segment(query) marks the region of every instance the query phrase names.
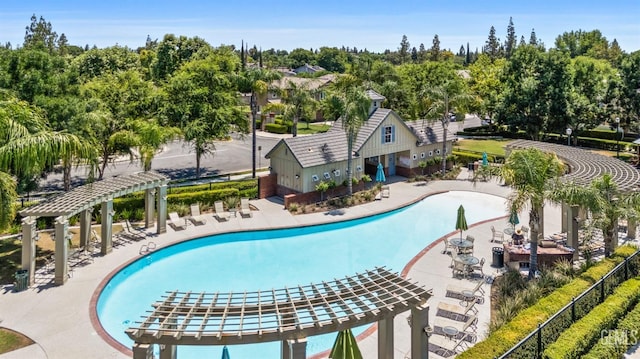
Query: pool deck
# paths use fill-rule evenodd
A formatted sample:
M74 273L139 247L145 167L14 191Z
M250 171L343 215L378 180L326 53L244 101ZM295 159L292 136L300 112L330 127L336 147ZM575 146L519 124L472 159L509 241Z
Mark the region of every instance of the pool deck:
M161 247L187 239L212 234L231 231L294 227L358 218L392 210L414 202L431 194L446 191L474 191L506 197L510 189L495 182L479 182L474 184L466 180L467 174L465 169L458 180L408 183L400 180L390 184L390 197L377 201L329 213L314 213L294 216L284 209L281 202L270 199L252 200L251 205L258 209L251 218L232 218L227 222L219 223L209 214L207 224L199 226L189 225L186 230L176 232L169 226L166 234L149 236L147 240L116 247L110 255L96 257L93 263L73 268L71 277L63 287L50 285L51 275L37 273L35 285L24 291L15 293L11 284L0 288L0 325L22 333L31 338L36 344L0 356L0 359L27 358L37 359L74 358L125 358L129 357L108 344L98 333L91 322L90 305L94 293L106 276L125 263L140 257L139 250L142 245L152 242ZM407 277L428 288L433 288L434 297L430 301L430 322L435 318L435 309L440 301L458 303L455 299L445 297L446 284L468 282L472 284L470 280L454 279L449 267L450 257L441 253L444 245L439 241L418 255L407 268L390 268L396 272L407 272ZM491 267L492 257L491 224L500 230L508 225L505 217L474 224L465 233L476 237L474 253L475 257L487 259L484 268L485 275L492 276L497 275L497 270ZM404 314L395 319L395 358L406 359L410 349L409 327ZM486 294L483 302L477 306L479 310L478 335L483 338L489 321L490 311L489 284L484 284ZM554 206L545 206L545 234L560 231L560 209ZM377 358L377 338L375 332L358 341L365 358ZM528 213L520 213L521 223L528 223ZM448 237L460 236L451 223L452 231ZM327 354L313 358L325 358ZM429 356L438 358L433 352Z

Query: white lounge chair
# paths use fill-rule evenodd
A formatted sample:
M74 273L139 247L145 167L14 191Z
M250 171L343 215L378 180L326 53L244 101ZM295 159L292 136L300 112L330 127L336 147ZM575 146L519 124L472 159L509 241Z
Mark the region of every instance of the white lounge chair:
M475 333L477 329L477 325L478 319L476 315L470 315L466 321L462 322L463 321L458 321L451 319L437 316L434 320L434 324L433 324L435 328L443 328L447 326L452 327L456 329L460 332Z
M390 190L389 186L382 186L381 192L381 196L384 198L389 198L390 196Z
M239 211L242 217L252 217L252 215L248 198L241 198L241 204L240 211Z
M169 212L170 223L174 228L176 230L182 229L186 229L186 222L183 218L179 217L178 213L176 212L171 212L170 214Z
M214 215L217 220L220 221L228 221L230 217L230 216L229 212L225 211L224 212L223 202L221 201L218 201L214 202L215 215Z
M123 233L122 234L127 237L133 240L138 241L143 240L146 238L142 231L143 230L135 229L129 220L125 220L125 229Z
M202 225L206 223L206 219L204 215L202 215L200 211L199 204L191 204L190 207L191 215L190 219L194 224L195 225Z
M440 335L432 335L429 339L429 344L432 344L441 349L435 351L435 353L443 357L449 357L454 356L466 350L469 346L469 342L467 339L467 333L462 338L458 339L450 339L444 336Z
M471 314L470 313L477 314L477 308L475 308L476 301L472 301L470 304L464 307L455 304L444 302L439 302L437 309L437 316L442 316L450 318L456 320L462 320L466 321Z
M484 295L485 292L482 286L485 282L481 280L474 286L470 286L468 287L451 284L447 286L446 291L446 296L450 297L461 298L463 297L462 291L471 291L474 295L477 293Z

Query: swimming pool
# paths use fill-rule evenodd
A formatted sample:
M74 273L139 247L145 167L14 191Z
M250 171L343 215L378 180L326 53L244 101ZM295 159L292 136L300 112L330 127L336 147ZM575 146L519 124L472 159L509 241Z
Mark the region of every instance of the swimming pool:
M316 282L355 274L377 266L384 266L398 272L420 251L435 240L454 229L458 205L463 203L468 224L505 215L505 198L472 192L454 191L429 197L413 205L381 215L354 220L307 227L222 234L187 241L157 251L134 262L113 276L100 294L96 309L100 321L105 330L117 341L130 348L133 343L124 332L132 322L139 320L156 300L168 290L220 292L255 291ZM233 359L251 358L279 358L280 342L229 347ZM180 359L218 356L222 348L180 346L177 351ZM330 348L336 334L309 337L307 352L313 354Z

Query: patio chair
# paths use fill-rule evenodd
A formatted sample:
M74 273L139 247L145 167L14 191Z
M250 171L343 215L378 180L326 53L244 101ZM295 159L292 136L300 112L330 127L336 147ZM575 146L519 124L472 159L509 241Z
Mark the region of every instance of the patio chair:
M444 248L442 252L444 254L450 253L451 249L453 246L450 245L448 239L446 238L445 237L443 241L444 245Z
M530 241L529 240L529 230L530 230L528 226L522 226L521 229L522 230L525 241L526 242Z
M122 234L123 235L133 240L138 241L145 239L146 237L143 235L141 230L135 229L129 220L125 220L125 226L124 230Z
M195 203L197 204L191 204L190 207L191 216L190 219L194 225L202 225L206 223L206 221L205 216L201 214L199 204Z
M494 226L492 224L491 228L492 236L491 242L502 243L504 243L504 233L497 231L496 230Z
M466 277L466 266L464 263L454 260L453 261L453 265L452 276L455 277L459 274L463 276L464 277Z
M484 277L483 266L485 262L485 258L481 258L480 262L476 265L472 265L471 268L474 272L476 271L480 271L483 279Z
M384 198L389 198L390 196L390 190L389 186L382 186L381 192L381 196Z
M476 242L475 241L475 237L473 236L467 235L466 238L466 240L471 242L472 243Z
M246 217L252 217L252 213L250 208L249 199L247 198L241 198L241 205L239 213L243 218Z
M220 222L229 220L230 216L229 212L225 211L224 212L223 202L221 201L217 201L215 202L214 203L215 215L214 215L216 219Z
M462 352L468 348L468 342L465 334L461 339L450 339L444 336L440 335L432 335L429 339L429 344L432 344L440 348L433 351L440 356L445 357L449 357L454 356Z
M476 301L473 301L468 305L464 307L454 304L440 301L438 304L437 311L437 316L442 316L450 318L456 320L461 320L465 321L469 319L470 313L477 314L477 308L475 308Z
M179 216L177 212L171 212L170 214L169 212L170 223L174 228L174 230L180 230L178 229L185 230L187 225L185 220Z

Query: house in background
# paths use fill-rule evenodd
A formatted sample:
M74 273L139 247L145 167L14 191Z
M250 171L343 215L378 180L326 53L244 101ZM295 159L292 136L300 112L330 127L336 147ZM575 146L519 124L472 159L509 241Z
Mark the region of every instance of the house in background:
M325 91L326 87L334 81L336 75L332 74L328 74L315 78L308 78L287 76L275 81L270 84L270 89L267 93L265 98L260 101L260 111L266 115L266 123L270 123L274 121L274 116L277 114L276 111L262 111L270 104L281 104L283 99L283 95L294 86L308 90L314 99L318 101L323 100L326 94ZM315 120L322 120L322 111L316 111Z
M371 99L370 116L360 129L353 147L353 163L354 177L359 179L366 173L374 179L378 163L382 163L387 176L399 175L407 177L420 173L419 162L436 157L441 157L443 132L442 126L437 122L432 128L427 121L404 122L394 111L381 107L384 97L371 89L366 92ZM348 179L347 168L347 138L340 119L326 133L282 139L264 156L270 160L271 175L276 177L274 184L277 188L272 192L283 197L289 194L302 194L311 193L308 201L299 199L298 203L317 202L315 188L320 181L334 181L339 185ZM451 144L456 138L455 134L447 133L447 154L451 154Z
M303 73L307 73L311 74L322 71L327 71L323 67L315 65L310 65L305 63L305 64L297 68L293 69L293 71L297 74Z

